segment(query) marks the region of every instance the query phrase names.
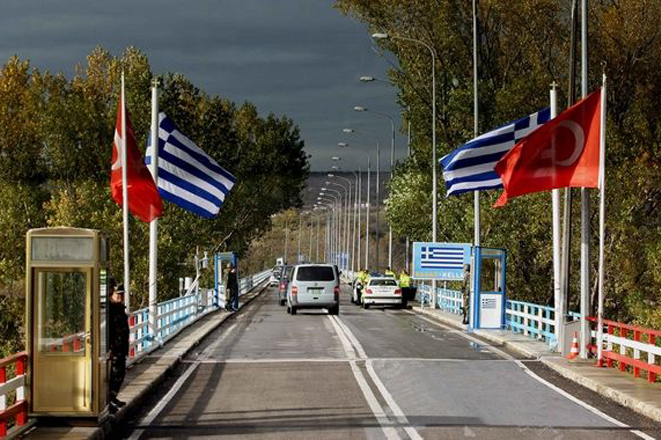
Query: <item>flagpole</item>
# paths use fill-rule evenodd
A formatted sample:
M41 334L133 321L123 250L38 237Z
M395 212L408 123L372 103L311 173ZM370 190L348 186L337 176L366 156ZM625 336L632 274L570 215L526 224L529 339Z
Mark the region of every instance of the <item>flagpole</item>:
M566 187L564 195L563 218L563 230L562 251L561 274L560 317L560 326L558 330L558 341L560 345L560 353L565 348L564 331L565 316L567 312L567 306L570 282L571 239L572 189ZM571 34L569 72L568 103L569 108L575 103L575 61L577 14L577 0L572 0L571 27Z
M587 359L588 355L587 347L589 342L589 324L587 320L590 308L590 267L589 263L590 255L590 203L588 189L583 187L580 191L581 197L581 260L580 267L581 271L580 282L580 311L581 315L580 322L580 359ZM586 97L588 93L588 61L587 52L588 48L587 35L587 0L582 0L581 5L581 88L582 99Z
M123 225L124 253L124 276L125 304L127 313L130 312L130 274L129 251L129 208L127 178L127 144L126 117L125 88L124 72L122 70L121 83L121 110L122 146L121 155L122 177Z
M607 102L606 75L604 72L602 79L601 103L600 146L600 164L599 185L600 195L599 218L599 254L598 277L598 302L597 325L597 354L599 367L603 364L603 318L604 296L604 247L605 225L605 154L606 142L605 138L606 132L606 106Z
M560 189L552 189L552 230L553 252L553 275L554 297L555 319L555 333L558 343L557 348L561 349L560 340L560 336L564 336L564 329L561 331L562 325L561 291L560 274ZM550 93L550 114L551 120L557 116L557 84L553 81Z
M155 339L158 335L157 320L157 274L158 243L157 239L158 235L158 218L154 218L150 223L150 231L149 250L150 254L149 261L149 332ZM159 153L158 149L159 143L158 124L159 126L158 115L159 111L158 106L158 82L155 77L152 86L151 142L152 146L152 152L150 168L151 174L158 189L158 169Z
M474 136L477 137L479 128L478 113L478 69L477 64L478 60L477 53L477 0L473 0L473 74L474 108ZM474 246L480 246L480 192L477 190L473 192L474 196Z

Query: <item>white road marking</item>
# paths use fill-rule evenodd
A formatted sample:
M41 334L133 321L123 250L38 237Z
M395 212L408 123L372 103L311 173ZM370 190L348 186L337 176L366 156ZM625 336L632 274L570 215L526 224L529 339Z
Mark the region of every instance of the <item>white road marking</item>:
M352 358L257 358L253 359L247 358L194 360L184 360L180 363L194 364L192 363L213 364L249 364L272 363L342 363L353 361L362 361L366 359L356 357ZM379 361L384 362L403 362L446 363L511 363L518 362L527 363L536 363L541 362L537 359L515 360L505 359L467 359L445 358L411 358L389 357L371 357L370 360L375 362Z
M351 330L343 323L339 317L334 317L340 327L354 346L360 357L366 361L366 368L369 375L394 415L409 437L413 440L422 440L422 438L415 428L411 426L408 420L401 409L397 404L394 399L378 376L372 364L374 360L369 358L358 340Z
M216 348L223 342L236 326L236 320L216 341L205 349L199 357L199 360L193 362L177 380L173 386L151 411L138 422L139 426L149 426L160 414L166 406L184 385L188 379L196 370L200 364L208 359ZM128 440L138 440L144 432L144 429L135 429Z
M355 361L351 360L350 364L352 371L361 390L370 408L382 429L387 439L392 440L401 439L396 429L392 427L386 415L368 384L364 376L358 367ZM327 315L331 322L343 346L348 357L355 358L355 351L333 315Z
M492 352L513 362L527 374L534 379L561 395L596 415L622 428L630 428L630 426L614 418L556 386L531 371L524 363L501 350L493 346L489 343L478 339L465 332L459 332L463 337L484 346ZM444 329L453 330L452 328L424 316L417 315L416 312L406 311L415 315L424 320ZM638 430L631 429L630 432L637 436L646 440L655 440L655 438Z

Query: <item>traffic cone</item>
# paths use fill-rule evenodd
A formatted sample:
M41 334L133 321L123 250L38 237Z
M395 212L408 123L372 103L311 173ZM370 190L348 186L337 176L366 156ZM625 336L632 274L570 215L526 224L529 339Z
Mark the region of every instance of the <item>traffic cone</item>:
M572 342L572 346L570 352L566 357L567 359L571 360L576 358L579 354L578 336L578 332L575 332Z

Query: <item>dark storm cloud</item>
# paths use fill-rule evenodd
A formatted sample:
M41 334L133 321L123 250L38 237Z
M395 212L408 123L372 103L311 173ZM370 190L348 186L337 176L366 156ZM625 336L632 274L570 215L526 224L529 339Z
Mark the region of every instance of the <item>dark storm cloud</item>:
M352 19L339 14L328 0L227 0L163 1L3 0L0 4L0 61L14 54L31 61L39 69L71 75L76 64L85 64L85 56L98 44L119 55L127 46L136 46L147 54L154 72L181 72L208 93L217 94L237 102L252 101L264 113L286 114L299 125L314 169L330 169L332 156L341 155L343 169L365 168L364 154L336 148L338 140L348 141L373 150L373 145L346 137L341 131L344 127L353 126L378 134L382 139L382 161L384 170L389 162L390 138L388 121L368 114L356 114L352 109L354 105L365 105L397 117L399 110L395 103L396 90L384 83L360 84L356 78L365 74L384 77L389 65L373 52L367 29ZM403 156L405 139L398 135L398 156Z

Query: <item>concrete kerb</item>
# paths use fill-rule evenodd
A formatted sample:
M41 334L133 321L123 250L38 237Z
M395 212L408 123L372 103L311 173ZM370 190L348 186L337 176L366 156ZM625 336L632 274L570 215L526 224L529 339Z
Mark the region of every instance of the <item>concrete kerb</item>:
M524 356L532 358L539 358L540 362L565 378L574 382L594 392L655 421L661 422L661 407L648 403L597 381L563 365L567 361L557 353L550 353L540 356L540 352L534 352L514 341L509 340L491 332L478 330L473 333L478 336L507 348ZM462 330L467 330L467 326L456 321L420 307L413 307L413 311L426 316L440 323ZM585 361L573 361L572 365L581 365L592 367L595 360ZM631 379L623 377L622 379Z
M88 438L94 440L99 440L106 439L112 433L114 428L118 426L139 408L141 403L145 400L156 387L161 384L186 356L208 336L219 327L234 314L227 314L218 319L220 320L208 329L189 346L180 356L173 358L167 368L152 381L132 399L119 411L113 416L107 418ZM249 293L243 295L244 300L240 303L239 310L246 306L268 288L268 278L262 285L255 286L256 293L253 294ZM207 317L211 317L223 312L222 308L208 314ZM152 355L163 349L161 348L153 352Z

